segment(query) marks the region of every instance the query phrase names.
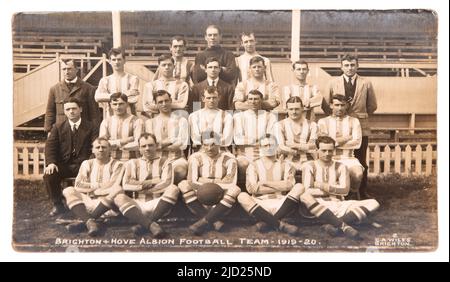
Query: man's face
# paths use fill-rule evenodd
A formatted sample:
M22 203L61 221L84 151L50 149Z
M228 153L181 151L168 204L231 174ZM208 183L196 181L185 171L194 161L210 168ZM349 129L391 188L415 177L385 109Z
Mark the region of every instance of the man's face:
M254 63L250 66L250 70L253 77L259 79L263 78L264 76L265 71L265 67L263 63L264 62L259 61L255 63Z
M342 117L346 115L347 111L347 103L340 101L336 99L333 99L332 108L333 112L333 116L334 115L338 117Z
M155 141L150 137L146 138L142 137L144 138L140 138L139 143L140 154L146 159L151 159L155 157L156 155L156 151L157 147Z
M263 139L260 147L260 155L269 157L271 156L275 156L277 151L277 148L275 140L272 138Z
M203 101L205 104L206 108L211 109L216 109L218 108L219 96L217 92L211 93L207 93L209 92L205 91L203 99Z
M114 71L122 71L124 70L125 60L122 55L123 54L111 54L110 60L109 61Z
M244 47L245 52L252 54L253 53L256 51L256 42L255 38L253 34L249 35L251 36L245 35L244 34L241 38L242 42L242 46Z
M78 104L73 102L69 102L64 104L64 112L68 119L75 122L79 120L81 116L82 108L78 106Z
M69 80L70 81L74 79L75 79L77 73L77 69L75 66L73 61L69 61L66 63L62 62L61 66L61 70L63 74L65 80Z
M215 145L214 139L209 139L205 141L205 142L202 146L205 153L210 157L214 157L218 155L219 151L219 147L216 143Z
M110 102L111 107L113 111L114 115L122 116L122 115L126 114L127 110L128 103L123 100L119 98L120 99L116 99Z
M319 142L318 155L320 160L324 162L331 162L334 151L334 144L320 143Z
M219 45L221 40L221 36L219 32L216 28L211 27L206 30L205 39L207 42L208 47L211 47Z
M308 66L305 64L295 64L294 69L294 74L297 80L301 81L305 81L309 72Z
M206 66L206 71L207 77L213 80L214 80L219 76L221 68L220 67L219 62L215 61L211 61L213 62L209 62Z
M109 158L110 156L110 145L107 141L103 140L99 140L101 141L95 141L93 144L93 148L92 150L94 155L97 160L104 160Z
M171 111L172 100L168 94L164 94L166 95L158 96L157 96L155 101L158 108L160 112L165 113L170 113Z
M172 57L177 58L184 57L185 45L183 40L173 40L170 49L172 56Z
M174 65L171 59L167 59L162 61L161 61L159 65L159 69L161 70L163 76L167 78L171 78L173 75Z
M256 94L248 94L247 100L248 106L249 104L250 109L255 110L260 110L261 108L262 99L261 99L260 95Z
M301 103L288 103L287 106L288 117L295 121L300 119L302 116L303 110L300 104Z
M353 77L356 73L358 68L358 64L356 60L350 60L352 61L344 60L341 64L341 69L345 75L349 77Z

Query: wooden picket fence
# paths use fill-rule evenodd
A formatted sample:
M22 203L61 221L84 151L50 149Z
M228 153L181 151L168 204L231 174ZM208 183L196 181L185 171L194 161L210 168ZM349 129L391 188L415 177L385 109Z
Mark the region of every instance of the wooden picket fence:
M369 175L372 176L383 174L387 174L396 173L407 176L412 175L436 175L436 166L437 154L436 143L370 143L367 156L369 167ZM18 142L14 144L14 175L15 179L28 179L30 180L42 178L45 163L44 148L44 143L30 143Z

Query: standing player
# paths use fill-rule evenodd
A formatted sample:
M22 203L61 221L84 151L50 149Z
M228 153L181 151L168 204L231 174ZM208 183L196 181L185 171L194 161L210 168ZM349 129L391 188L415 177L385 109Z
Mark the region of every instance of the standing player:
M112 158L119 160L127 160L131 158L136 158L138 153L138 139L142 132L143 127L142 120L131 114L127 113L128 103L128 96L121 93L115 93L110 96L110 105L113 112L113 115L103 120L100 126L100 131L99 136L104 137L108 140L111 146L112 154Z
M240 36L241 40L241 44L244 48L244 53L236 58L236 64L239 70L239 75L238 82L246 81L249 77L249 63L250 59L256 56L263 57L266 68L265 74L264 75L266 80L272 82L274 81L271 64L269 59L258 54L256 50L256 41L255 36L253 32L248 33L244 32Z
M158 108L159 112L154 118L146 120L145 125L145 132L152 134L156 137L156 141L158 145L157 152L157 156L162 158L162 164L166 161L170 161L172 166L172 171L174 174L174 183L177 184L186 177L188 164L183 152L187 147L189 140L189 129L187 120L183 117L172 112L172 100L170 94L164 90L158 90L155 95L155 101Z
M316 142L318 150L319 159L305 165L303 171L303 183L305 191L301 196L301 200L312 214L327 223L323 227L329 234L335 236L341 231L347 236L353 238L358 238L358 231L351 227L350 224L362 222L379 207L379 203L373 199L358 201L351 200L346 202L344 198L348 193L350 188L349 175L347 168L344 164L334 161L332 157L336 141L327 136L319 136Z
M298 234L298 227L280 220L300 205L300 196L304 190L302 184L295 184L295 168L288 163L282 160L278 160L276 156L276 141L274 137L270 135L266 135L261 141L261 158L250 164L247 170L246 187L248 193L244 192L240 193L238 197L239 202L246 212L253 216L258 220L257 227L258 231L263 232L271 228L287 233L294 236Z
M171 211L177 200L179 194L179 190L177 186L173 184L172 171L172 167L170 162L163 163L161 158L157 157L156 150L158 145L155 136L151 134L145 133L139 138L139 146L142 158L130 160L125 164L125 171L122 182L124 190L132 193L132 199L125 194L121 194L116 197L115 202L123 215L133 222L139 224L133 227L134 234L139 234L149 230L156 237L163 237L166 233L157 222L161 218L166 215Z
M169 55L161 55L158 59L158 63L161 76L156 80L145 84L143 100L143 110L149 118L153 114L158 113L158 108L155 102L155 93L159 90L164 90L171 94L170 95L172 100L172 109L186 109L187 103L188 102L189 88L188 84L184 81L175 79L173 76L174 66L174 59Z
M350 175L352 192L355 192L359 199L359 189L364 169L358 160L354 155L353 151L361 146L361 127L358 119L347 115L348 103L345 96L337 94L332 96L332 107L333 115L318 120L318 125L320 134L329 136L336 141L336 151L333 159L346 165L349 170Z
M281 102L284 108L286 105L286 101L292 96L300 97L304 106L305 111L304 116L309 120L315 121L314 108L322 105L323 98L318 89L316 85L311 85L307 84L306 80L309 72L309 67L307 61L297 61L292 64L293 72L295 77L295 81L292 85L285 86L282 95ZM286 107L282 110L287 110Z
M191 155L189 159L189 171L187 179L183 181L179 184L179 188L183 195L184 200L189 209L196 215L202 218L188 228L196 235L201 235L213 225L219 231L223 224L219 219L225 215L234 205L241 190L236 186L237 176L237 164L233 155L228 152L221 152L213 133L203 137L202 150ZM217 183L225 192L223 197L219 203L209 209L210 211L197 200L197 191L200 186L206 183Z
M245 102L248 98L248 93L252 90L257 90L263 94L262 109L267 110L271 110L278 106L279 102L279 89L277 84L273 82L266 80L264 76L266 69L265 63L263 58L259 56L255 56L249 60L250 72L250 76L248 80L241 82L236 86L235 93L233 100L234 104L236 110L245 110L249 109L249 105Z
M194 112L189 117L190 130L193 147L199 147L202 143L205 134L212 132L218 137L219 142L217 145L221 146L224 150L231 145L233 138L233 120L232 115L223 110L219 109L218 106L220 95L216 87L210 86L203 91L202 100L205 105L204 108Z
M139 79L135 76L125 72L124 68L126 61L124 50L121 48L112 48L108 54L109 59L108 61L113 69L113 74L102 78L96 91L95 95L95 99L104 110L104 114L103 118L107 118L113 114L111 109L108 104L110 100L111 95L118 92L123 93L128 97L128 101L130 108L130 112L134 115L136 115L136 103L138 102L139 94Z
M71 223L65 227L71 232L80 232L86 227L90 236L98 236L100 230L96 220L97 219L111 209L115 208L114 203L115 197L124 191L120 185L123 173L123 166L121 162L115 160L110 157L111 149L109 142L105 138L99 137L92 143L95 158L83 161L75 181L75 186L64 189L63 193L69 208L81 222Z

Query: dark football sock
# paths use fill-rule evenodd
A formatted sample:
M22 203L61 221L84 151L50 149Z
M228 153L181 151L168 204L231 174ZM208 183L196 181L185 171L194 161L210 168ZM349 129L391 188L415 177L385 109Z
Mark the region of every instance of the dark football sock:
M285 201L283 203L279 209L275 214L274 217L279 220L281 219L290 213L293 209L297 207L298 209L298 201L296 201L290 198L291 197L286 197Z
M102 203L100 202L99 204L92 213L91 216L91 218L96 219L98 218L102 215L107 211L110 209L110 208L106 206Z
M188 209L194 214L200 217L206 216L207 210L198 200L195 200L187 204Z
M165 215L170 212L173 207L173 204L166 201L163 200L165 199L161 199L155 209L152 215L152 221L157 221Z
M325 208L325 211L323 212L319 215L315 214L316 215L319 219L332 225L339 228L342 226L343 221L335 216L329 209ZM314 214L312 211L315 208L320 204L316 202L308 208L311 213Z
M360 220L356 214L352 211L351 211L347 213L342 217L341 216L341 220L348 224L355 223L355 222L359 222ZM370 213L368 209L364 207L359 207L364 213L364 218L366 218L369 214Z
M206 216L206 220L210 223L213 223L220 219L230 208L220 203L213 208L212 208Z
M86 221L91 217L89 215L84 204L80 203L72 207L71 210L75 215L78 218L85 222Z
M124 216L130 220L131 222L139 224L144 227L147 228L148 228L152 221L148 218L145 217L142 213L137 207L133 207L124 213Z
M276 229L278 229L280 224L280 222L271 214L265 210L260 206L256 206L251 213L257 219L266 223L272 227Z

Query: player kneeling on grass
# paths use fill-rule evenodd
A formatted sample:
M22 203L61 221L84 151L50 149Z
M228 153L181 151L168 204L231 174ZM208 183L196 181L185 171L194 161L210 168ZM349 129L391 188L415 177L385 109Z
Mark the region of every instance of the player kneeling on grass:
M178 185L183 195L184 200L189 209L196 215L202 218L188 228L195 234L200 235L213 226L219 232L224 223L218 220L232 209L241 190L236 184L237 180L237 163L235 158L231 153L220 150L220 138L214 138L214 132L204 132L202 138L202 146L200 151L191 155L189 159L188 178ZM220 191L219 187L224 191ZM217 184L218 187L212 184Z
M347 168L343 163L333 160L333 155L335 148L335 140L327 136L319 136L316 142L318 150L319 159L308 163L303 167L303 184L305 188L305 192L300 196L301 200L312 214L323 221L328 223L322 226L324 230L331 235L336 236L341 231L347 236L353 238L358 238L358 231L348 224L359 223L366 219L368 215L378 209L379 203L373 199L359 201L353 200L344 200L344 197L349 193L350 187L349 172Z
M250 164L247 170L246 185L248 193L243 192L239 194L238 200L241 205L248 213L256 218L259 222L256 224L258 231L263 232L267 231L271 228L287 233L294 236L298 234L298 227L280 220L300 205L300 196L304 190L302 184L295 184L295 169L290 163L276 158L276 150L277 146L275 138L271 135L266 135L260 142L260 149L261 157Z
M133 231L137 235L150 231L155 237L159 238L164 237L166 233L157 222L161 218L170 213L177 200L179 194L179 190L177 186L173 184L172 169L171 161L163 162L157 154L157 146L156 138L153 134L143 133L139 139L139 145L141 158L128 160L125 166L125 170L122 183L124 191L128 191L132 194L132 198L122 193L115 198L115 203L119 208L122 214L134 223L139 224L133 227Z
M82 222L77 222L67 225L66 228L71 232L80 232L86 227L90 236L94 236L98 235L100 230L98 224L94 221L111 209L115 209L114 200L116 196L123 192L122 188L120 185L123 173L123 166L121 162L111 158L111 147L107 139L100 137L94 140L92 150L95 156L94 159L85 160L81 165L79 172L76 178L74 187L69 187L63 190L63 194L66 199L67 204L77 218L82 220Z

